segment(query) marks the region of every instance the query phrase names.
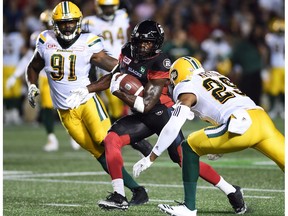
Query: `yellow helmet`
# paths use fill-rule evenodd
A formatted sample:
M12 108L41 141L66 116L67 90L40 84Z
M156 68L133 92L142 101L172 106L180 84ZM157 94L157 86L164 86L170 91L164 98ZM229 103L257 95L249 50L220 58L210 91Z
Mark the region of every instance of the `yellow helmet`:
M276 32L277 33L286 31L285 30L285 21L282 19L276 19L272 21L270 25L270 28L272 32Z
M52 16L53 24L56 35L67 41L70 41L75 38L76 35L81 33L81 32L82 12L80 10L75 4L69 1L62 1L53 9ZM74 20L78 21L77 22L76 27L70 35L67 35L63 33L59 30L58 22L68 21L72 21Z
M53 26L52 19L52 10L46 9L48 10L43 11L40 15L40 17L39 17L41 22L45 25L46 28L51 27Z
M108 21L114 20L113 19L115 15L116 10L119 8L120 2L119 0L95 0L95 7L96 5L97 14L103 18L104 19Z
M193 74L197 73L204 72L204 70L201 64L196 58L188 56L184 56L186 57L181 57L176 60L172 65L170 68L169 74L171 82L176 86L178 83L182 81L190 78Z

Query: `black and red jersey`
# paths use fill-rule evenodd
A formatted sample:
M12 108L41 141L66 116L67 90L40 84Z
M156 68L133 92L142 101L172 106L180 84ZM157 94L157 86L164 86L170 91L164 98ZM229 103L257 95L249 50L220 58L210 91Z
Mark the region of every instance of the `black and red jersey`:
M155 107L161 104L167 107L171 107L174 103L170 94L168 90L169 80L169 71L171 64L170 60L166 54L161 52L154 56L145 60L138 61L132 58L131 51L131 45L128 41L122 48L121 54L119 58L120 72L129 74L134 76L138 78L141 82L144 88L148 81L154 79L160 79L167 78L167 83L164 87L161 95ZM154 111L155 109L150 110Z

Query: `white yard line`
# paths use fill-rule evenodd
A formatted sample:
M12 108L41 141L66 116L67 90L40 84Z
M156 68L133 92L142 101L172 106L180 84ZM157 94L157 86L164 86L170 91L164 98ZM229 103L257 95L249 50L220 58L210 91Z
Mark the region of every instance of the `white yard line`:
M83 205L79 204L65 204L61 203L63 204L59 203L46 203L48 204L43 204L41 205L48 206L58 206L62 207L60 206L65 207L80 207Z
M77 204L72 204L56 203L45 203L47 204L43 204L41 205L47 206L66 207L82 207L85 205ZM158 203L175 203L175 200L170 200L154 199L149 199L149 202ZM263 199L272 199L275 197L269 196L245 196L244 194L244 198Z
M81 176L104 175L108 175L104 172L76 172L54 173L33 173L29 171L11 171L13 172L7 171L3 171L4 175L3 176L3 180L6 181L8 180L13 181L17 181L40 182L61 183L84 184L110 185L112 183L108 181L91 181L73 180L51 179L44 178L47 177L54 177L77 176ZM146 186L152 187L173 188L181 188L184 186L181 184L182 185L162 184L144 183L141 185ZM283 193L286 191L285 190L263 189L247 188L243 188L243 190L247 191L270 192L279 193ZM197 188L202 189L219 189L211 186L197 186ZM43 178L35 178L37 177L45 177ZM19 173L24 173L22 174Z

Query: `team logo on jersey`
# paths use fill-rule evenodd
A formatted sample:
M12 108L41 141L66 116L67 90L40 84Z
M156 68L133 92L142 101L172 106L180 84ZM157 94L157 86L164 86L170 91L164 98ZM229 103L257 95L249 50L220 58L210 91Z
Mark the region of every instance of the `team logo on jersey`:
M132 60L130 59L126 56L124 56L123 61L125 64L129 65Z
M143 74L146 70L147 69L143 66L141 66L140 69L140 73L142 73Z
M155 113L158 117L159 116L163 114L163 110L161 110Z
M168 69L170 69L171 65L171 63L170 59L164 59L163 64L164 67Z
M178 74L177 69L176 71L175 69L171 71L170 76L172 80L176 80L178 78Z

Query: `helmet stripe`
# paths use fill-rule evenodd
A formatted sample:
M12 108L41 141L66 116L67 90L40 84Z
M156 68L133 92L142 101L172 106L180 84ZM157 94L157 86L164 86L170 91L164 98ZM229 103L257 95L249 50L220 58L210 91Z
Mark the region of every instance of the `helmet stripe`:
M62 9L63 11L62 12L64 16L67 16L69 13L70 12L69 9L68 1L64 1L63 3L62 1Z
M196 62L195 59L190 57L183 57L183 59L187 60L192 66L194 69L198 69L202 67L197 60Z

